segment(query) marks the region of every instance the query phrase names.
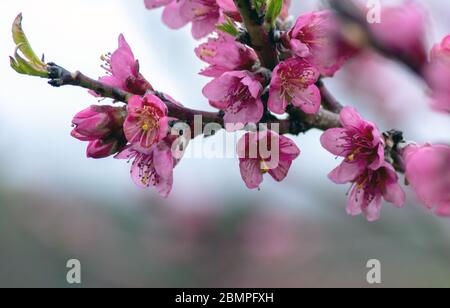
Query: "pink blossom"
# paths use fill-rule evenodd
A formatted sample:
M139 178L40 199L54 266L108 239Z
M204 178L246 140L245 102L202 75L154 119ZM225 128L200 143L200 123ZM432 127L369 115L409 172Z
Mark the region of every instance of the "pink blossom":
M104 158L114 154L121 150L126 143L125 137L123 135L122 127L126 113L124 108L117 108L109 106L96 106L94 105L78 113L73 120L74 129L72 130L71 135L75 138L82 141L88 141L87 156L94 159Z
M236 6L233 0L216 0L216 1L220 8L224 10L226 12L233 13L237 13L238 11Z
M426 78L431 87L432 91L431 96L432 97L431 106L437 111L446 113L450 113L450 86L449 82L450 78L450 66L438 61L430 64L426 70Z
M292 0L283 0L283 7L279 17L280 18L283 20L287 19L289 16L289 10L292 3Z
M224 119L226 123L235 124L259 123L263 115L264 110L264 106L260 98L263 88L257 76L247 71L234 71L225 73L220 77L215 79L206 85L203 91L204 96L209 99L211 106L223 110L225 113Z
M156 96L152 94L148 94L143 97L133 96L128 102L128 115L124 124L124 132L127 139L131 144L137 144L144 149L148 149L167 136L169 127L168 111L166 105Z
M426 25L427 19L423 8L418 6L415 2L407 1L403 5L384 8L381 13L381 22L372 24L371 27L375 35L385 46L402 55L408 58L420 67L426 62L427 58L425 43L426 37Z
M450 216L450 147L446 145L425 145L421 146L415 145L409 145L404 152L406 175L407 180L415 192L418 198L426 207L435 211L437 215L444 216Z
M107 71L108 75L100 78L99 80L103 83L137 95L144 95L147 91L152 90L152 87L146 79L139 73L139 63L135 58L131 50L122 33L119 37L119 47L112 55L103 57L106 63L104 67ZM96 93L90 92L95 95L100 95L103 93Z
M338 27L337 22L330 11L321 11L309 13L299 16L294 26L288 34L287 38L287 45L297 57L304 58L319 68L322 75L332 77L354 53L354 49L348 46L337 39L336 30Z
M218 23L221 16L221 11L219 6L215 0L145 0L145 4L148 9L153 9L158 7L165 6L163 14L163 22L172 29L178 29L183 27L190 22L192 22L192 34L195 39L201 39L214 31L217 23ZM222 1L222 5L229 4L228 1Z
M240 169L242 178L249 189L257 189L263 181L263 175L268 172L275 180L279 182L285 179L291 166L293 161L300 155L300 150L291 140L272 131L264 131L260 132L250 132L244 135L238 143L237 150L240 161Z
M159 194L163 197L168 197L172 189L173 183L173 170L177 162L173 157L170 143L166 139L152 146L148 149L143 149L137 145L133 145L128 147L116 156L117 159L126 159L130 161L133 160L131 170L131 176L136 185L143 188L147 188L151 186L156 188Z
M343 128L335 128L327 130L321 137L321 142L323 147L333 154L345 158L341 165L334 170L329 174L329 178L334 182L338 184L342 184L352 182L363 174L369 172L365 169L376 170L384 165L384 141L382 136L377 127L372 123L364 120L353 107L345 107L340 115L340 120Z
M450 36L446 36L441 43L434 46L431 53L431 62L427 67L425 71L425 76L432 90L432 107L438 111L450 113L450 85L448 81L450 78Z
M111 137L113 138L100 139L89 141L86 153L88 158L99 159L105 158L115 154L119 152L124 148L126 144L126 140L123 138L117 138Z
M295 58L291 58L279 64L273 72L270 88L270 94L268 104L269 110L277 114L281 114L285 113L286 107L290 104L301 109L306 113L313 114L319 111L321 103L321 97L319 89L315 84L318 80L320 76L320 72L313 66L301 59Z
M449 35L444 38L440 44L436 44L432 49L431 54L431 60L434 61L444 61L448 63L450 63L450 35Z
M201 72L201 75L212 77L219 77L225 72L237 70L251 70L257 59L257 55L253 50L238 42L230 35L220 32L218 38L210 38L207 42L200 45L195 51L197 56L202 60L211 66Z
M398 182L398 176L391 164L385 162L376 170L367 168L363 173L359 175L353 183L349 196L349 200L347 208L347 213L352 216L364 214L368 221L372 222L378 220L380 217L382 199L393 204L399 208L403 207L406 199L404 191Z
M155 9L160 7L165 6L175 1L176 0L144 0L145 4L148 9Z

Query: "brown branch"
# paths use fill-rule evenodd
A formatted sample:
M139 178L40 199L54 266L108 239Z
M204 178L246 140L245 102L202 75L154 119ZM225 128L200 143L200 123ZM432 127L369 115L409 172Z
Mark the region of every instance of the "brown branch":
M297 115L294 119L300 123L302 123L306 126L304 127L305 132L311 129L316 129L325 131L331 128L336 128L341 126L339 114L323 109L321 109L317 114L311 115L307 115L299 111Z
M370 28L366 18L361 12L358 6L351 0L328 0L330 7L334 10L338 17L344 21L356 26L361 30L364 35L367 44L382 55L386 57L397 61L403 64L419 77L425 80L423 73L423 69L426 63L421 62L405 54L391 48L379 40Z
M65 69L53 63L48 63L49 80L50 78L49 84L55 87L59 87L67 85L77 86L91 90L95 92L103 97L111 98L117 101L126 102L133 94L111 86L109 86L98 81L90 78L84 75L79 71L72 73Z
M319 89L321 94L322 104L322 105L325 109L335 113L340 113L344 107L341 103L338 102L325 85L322 80L319 80L316 84Z
M111 98L117 101L126 103L134 94L122 90L102 83L86 76L80 72L72 73L64 68L53 63L48 63L49 77L49 84L55 87L60 87L68 85L81 87L90 90L94 91L103 97ZM311 129L325 130L331 128L340 126L338 114L325 110L321 110L317 115L307 115L301 112L297 109L293 109L290 118L285 120L280 120L272 116L263 121L269 128L274 124L278 125L280 134L290 134L297 135L301 133L305 133ZM202 116L202 128L211 123L216 123L224 127L223 112L209 112L191 109L175 103L166 98L161 92L152 92L162 99L168 108L169 116L177 119L188 124L193 128L195 123L196 116Z
M251 47L254 49L258 56L262 66L268 69L273 70L278 63L278 56L277 51L269 33L266 30L264 26L264 20L252 6L251 0L234 0L235 3L239 11L249 36Z
M86 76L78 71L73 73L62 67L53 63L48 64L49 77L50 79L49 84L55 87L60 87L68 85L81 87L95 92L103 97L111 98L117 101L127 103L128 99L135 95L131 93L111 86L110 86ZM223 116L219 113L207 112L185 108L174 103L164 98L162 94L158 93L154 93L163 99L168 108L170 116L179 119L188 123L193 123L195 115L202 115L204 124L213 123L223 124Z

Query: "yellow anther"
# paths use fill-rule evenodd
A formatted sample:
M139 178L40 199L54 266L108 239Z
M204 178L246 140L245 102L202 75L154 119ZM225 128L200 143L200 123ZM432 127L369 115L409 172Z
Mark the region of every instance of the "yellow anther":
M203 48L205 49L202 49L200 53L202 57L212 57L216 56L217 53L214 51L209 49Z
M264 173L268 173L271 169L265 161L261 161L261 171Z

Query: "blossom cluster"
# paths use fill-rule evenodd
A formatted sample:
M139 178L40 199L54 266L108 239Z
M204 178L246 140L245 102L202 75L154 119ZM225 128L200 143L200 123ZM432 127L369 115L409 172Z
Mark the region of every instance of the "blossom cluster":
M192 36L196 39L205 39L195 50L195 55L208 65L199 74L210 79L202 91L211 106L218 110L216 118L222 121L227 131L246 131L237 144L240 173L244 183L250 189L259 189L266 175L279 182L286 178L293 163L301 154L301 150L286 134L299 134L289 130L303 119L312 118L319 119L324 111L335 117L336 123L316 127L325 131L321 137L321 146L332 154L343 159L340 165L329 173L329 179L336 184L349 184L347 214L354 216L362 214L370 221L379 220L383 200L399 208L405 205L406 195L400 180L400 174L404 173L405 182L414 190L419 200L429 209L441 216L450 216L450 146L443 144L409 144L389 133L382 133L375 123L365 120L354 107L328 108L324 102L329 94L322 91L322 79L333 77L351 58L356 56L365 47L343 33L346 28L332 11L325 10L303 14L294 21L289 18L290 0L252 1L259 32L269 46L254 46L245 17L233 0L144 0L148 9L164 8L162 21L171 28L176 29L192 24ZM170 194L174 180L174 169L180 162L182 155L175 155L179 150L179 136L171 133L176 123L189 121L196 115L166 94L156 91L148 80L141 74L139 64L124 36L120 34L117 50L102 57L107 75L100 77L98 83L125 94L122 106L94 105L78 113L73 120L72 137L88 143L86 156L97 159L111 156L131 162L131 177L137 185L144 188L153 187L165 198ZM434 47L428 62L423 38L425 18L416 7L409 3L403 7L385 10L385 23L368 27L384 49L400 54L402 61L412 61L430 87L434 108L445 113L450 113L450 35ZM10 63L17 72L44 77L49 72L41 70L46 66L22 43L15 42L33 66L26 68L26 61L16 54ZM273 1L283 5L276 13L276 20L263 20ZM262 49L268 47L274 58L273 65L266 65ZM108 97L94 85L89 92L96 97ZM276 127L284 119L288 119L289 129L281 132ZM171 112L171 108L177 108L178 112ZM182 116L190 112L189 117Z
M242 22L234 1L197 0L175 1L146 0L145 4L148 9L164 7L163 20L169 27L176 29L192 23L192 37L199 39L211 34L209 38L195 50L196 55L209 66L199 74L214 79L202 89L211 106L223 111L223 119L227 129L233 131L243 129L247 125L260 123L267 112L277 115L284 115L289 108L297 108L306 114L317 114L321 105L321 94L316 84L321 76L332 76L343 64L351 52L344 48L338 49L332 33L335 23L331 12L326 11L308 14L300 17L279 43L279 48L285 59L276 66L269 76L261 71L261 64L256 51L250 45L242 43L229 33L218 30L217 26L226 20L236 23ZM133 160L131 175L136 184L143 187L155 186L164 198L170 193L173 181L173 169L179 161L171 156L172 148L168 122L178 120L170 117L166 105L139 71L139 64L124 37L120 34L118 50L103 57L107 75L98 79L103 83L134 94L125 108L93 106L77 115L72 122L75 126L73 136L83 141L89 141L87 157L101 158L116 154L115 158ZM242 178L249 189L259 188L265 173L269 174L278 182L287 176L292 163L300 154L300 150L293 141L272 130L247 132L238 143L238 153ZM280 21L287 19L290 1L283 1L283 7L279 16ZM75 133L88 126L92 132L90 136L81 138ZM117 126L109 123L115 123L120 114L121 121ZM264 149L270 149L268 155L264 155ZM248 151L253 147L257 151Z
M321 140L323 147L336 156L344 157L344 162L329 174L329 178L337 184L352 183L347 210L348 214L355 215L364 214L369 221L379 220L382 198L398 207L403 207L405 200L405 194L398 182L398 176L393 166L385 161L385 140L375 124L365 120L351 107L346 107L340 114L342 128L336 128L328 130L322 135Z

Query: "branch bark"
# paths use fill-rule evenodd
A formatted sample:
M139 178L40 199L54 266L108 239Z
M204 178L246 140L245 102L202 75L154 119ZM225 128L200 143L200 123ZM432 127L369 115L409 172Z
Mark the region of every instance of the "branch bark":
M49 79L49 84L55 87L69 86L76 86L94 91L103 97L110 98L120 102L126 103L134 94L105 84L86 76L79 71L72 73L66 69L54 63L48 63ZM263 122L270 128L274 124L278 125L280 134L289 134L298 135L306 132L312 129L324 130L340 126L339 115L330 111L322 109L317 115L306 115L298 110L291 113L291 118L284 120L280 120L273 117ZM168 108L169 116L186 123L192 127L194 126L194 121L196 116L202 116L202 126L212 123L216 123L224 127L223 112L209 112L191 109L185 107L177 104L166 98L163 93L157 92L152 92L162 99Z
M370 28L366 18L361 12L357 5L351 0L328 0L330 7L334 10L338 17L345 21L349 22L358 26L364 34L370 47L377 51L384 56L397 61L403 64L408 68L416 75L425 81L426 81L423 75L423 70L426 63L421 63L407 55L392 49L387 46L376 37Z
M325 109L335 113L340 113L344 107L341 103L338 102L325 85L322 80L319 80L316 84L320 90L322 102L322 105Z
M268 69L273 70L278 63L278 56L276 47L270 35L264 26L264 20L252 6L251 0L234 0L235 3L239 11L244 23L250 37L251 47L254 49L258 56L262 66Z

